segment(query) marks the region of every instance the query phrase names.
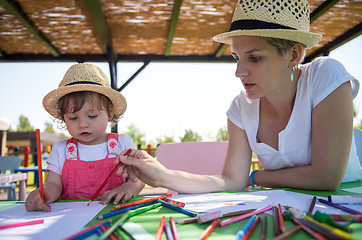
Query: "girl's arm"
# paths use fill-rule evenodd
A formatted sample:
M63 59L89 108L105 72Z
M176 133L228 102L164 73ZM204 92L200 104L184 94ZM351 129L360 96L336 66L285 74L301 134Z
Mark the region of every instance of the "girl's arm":
M48 171L46 180L45 181L43 186L44 192L44 201L42 200L41 195L38 189L33 190L28 196L25 203L25 208L26 206L27 211L46 211L50 212L51 210L50 206L48 204L53 202L55 201L61 196L63 188L62 187L62 181L61 176L57 174L52 171Z
M137 178L152 186L159 187L164 187L182 193L196 193L222 191L234 191L244 189L247 183L251 159L251 151L246 136L245 132L229 121L228 122L229 140L227 153L222 175L220 176L202 175L194 174L182 171L172 170L166 168L156 160L143 151L138 151L132 150L128 157L123 156L124 153L120 155L116 162L120 161L124 163L117 171L118 175L124 174L124 177Z
M340 86L315 107L312 113L312 140L311 165L284 169L272 171L261 170L256 172L254 176L254 184L267 187L288 187L313 190L333 190L337 189L343 179L348 164L351 145L353 132L353 111L352 92L350 82L346 82Z

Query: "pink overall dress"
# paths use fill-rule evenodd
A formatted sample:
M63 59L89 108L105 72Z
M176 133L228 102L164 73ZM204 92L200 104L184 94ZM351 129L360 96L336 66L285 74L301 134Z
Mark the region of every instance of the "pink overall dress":
M78 154L77 139L73 138L67 140L66 147L66 159L64 163L62 173L63 192L60 199L64 200L83 199L90 199L114 168L114 161L116 157L110 158L107 156L110 154L118 155L118 134L110 133L107 137L107 154L105 159L94 161L84 161L80 160ZM118 176L114 173L100 193L97 197L98 198L106 191L119 186L124 183L123 177Z

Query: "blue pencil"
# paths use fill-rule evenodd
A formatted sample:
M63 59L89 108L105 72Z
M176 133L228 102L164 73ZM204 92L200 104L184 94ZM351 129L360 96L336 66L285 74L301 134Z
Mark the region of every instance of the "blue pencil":
M154 202L148 202L132 206L125 208L112 212L108 213L98 216L98 219L102 219L110 217L127 212L128 210L132 210L142 207L150 205L156 203L156 201L152 201Z
M234 240L238 240L242 238L245 234L252 224L256 217L256 215L253 215L243 227L239 232L237 232L236 236L235 234Z
M164 206L177 211L184 214L192 217L196 217L197 215L197 214L191 211L185 209L168 203L162 200L158 200L162 205L163 206Z

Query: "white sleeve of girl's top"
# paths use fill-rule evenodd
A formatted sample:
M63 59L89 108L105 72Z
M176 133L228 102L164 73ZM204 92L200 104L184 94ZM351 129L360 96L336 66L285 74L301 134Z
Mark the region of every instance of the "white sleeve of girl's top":
M120 146L119 153L126 149L137 149L131 137L127 135L123 134L119 134L118 137L118 143Z
M52 149L47 160L47 164L48 164L47 170L50 170L60 175L61 175L61 170L64 164L65 160L65 153L66 141L68 140L62 140L53 144Z
M358 94L355 92L359 90L355 88L359 86L357 79L356 81L353 76L348 73L343 65L338 61L334 59L327 57L321 57L314 60L311 64L311 68L309 72L309 77L311 89L312 99L312 107L314 108L325 98L342 84L348 81L353 80L354 94Z
M244 127L242 122L241 113L241 98L244 97L245 97L243 93L241 93L235 97L230 106L226 114L229 120L233 123L238 127L243 130L244 130Z

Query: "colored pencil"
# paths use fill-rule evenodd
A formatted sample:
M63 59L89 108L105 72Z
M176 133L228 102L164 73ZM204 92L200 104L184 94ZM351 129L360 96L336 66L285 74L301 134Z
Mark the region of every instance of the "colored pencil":
M164 227L166 218L164 217L166 216L163 216L160 221L160 224L158 229L156 233L156 240L160 240L162 237Z
M182 207L185 207L185 203L174 200L168 199L164 199L164 201L165 201L176 206L184 208Z
M234 240L240 240L245 234L252 224L255 219L256 219L256 215L252 215L254 216L251 216L249 220L247 222L243 227L242 229L238 231L234 238Z
M297 232L302 228L300 225L298 225L280 234L274 238L272 239L275 240L282 240L287 238L291 236Z
M263 218L261 219L261 223L260 238L258 239L262 240L265 240L266 239L267 223L267 216L263 216Z
M246 232L244 236L240 239L243 240L248 240L255 229L260 220L260 216L256 216L256 217L249 228Z
M208 237L218 224L219 223L219 219L215 219L204 231L201 235L200 238L200 240L204 240Z
M180 207L178 207L169 203L166 202L162 200L158 200L162 205L163 206L167 207L168 208L172 209L184 214L192 217L196 217L197 215L197 214L193 212Z
M279 220L277 207L275 206L273 206L273 218L274 222L273 220L274 226L273 224L274 228L274 235L275 237L279 235L280 233Z
M172 232L175 240L179 240L180 238L175 222L173 218L174 217L170 217L170 221L169 219L170 223Z
M319 222L307 216L305 219L301 220L303 222L313 229L320 232L321 229L323 229L323 232L321 232L324 235L328 238L331 238L336 237L339 239L343 238L344 239L348 239L352 240L356 238L354 238L349 234L337 228L334 228L327 225ZM327 236L326 234L330 235L332 237Z
M244 210L238 211L222 214L221 218L236 216L252 212L256 210L257 209L247 209L249 210ZM180 220L176 223L179 224L183 224L194 223L198 221L198 217L196 218L192 218ZM209 219L211 221L215 219Z
M39 189L43 202L44 200L44 191L43 187L42 170L42 162L41 147L40 130L38 129L36 129L36 138L37 150L37 154L38 172Z
M113 211L124 208L140 204L148 202L157 201L155 200L163 199L167 198L172 197L172 194L168 194L168 195L161 196L145 199L140 200L132 202L121 204L116 206L111 209L111 211Z
M336 221L341 222L345 222L358 223L362 223L362 215L343 215L331 214L330 216Z
M278 213L278 219L280 231L282 233L286 231L284 220L282 212L282 208L280 204L279 203L277 207Z
M98 240L103 240L107 238L116 228L124 223L130 215L131 214L131 210L128 211L121 216L116 222L112 224L113 225L99 237Z
M120 233L121 237L126 238L122 235L124 234L128 236L128 238L132 239L130 240L135 240L135 238L125 229L121 226L118 226L118 230L120 230Z
M131 210L131 212L129 216L130 217L132 217L139 214L146 212L161 206L161 203L157 203L153 204L149 206L143 207L135 210Z
M97 228L99 228L107 223L107 222L102 221L94 225L84 229L79 232L74 234L70 236L63 240L80 240L85 238L91 235L96 232ZM109 222L108 223L109 225Z
M114 233L116 232L114 231L113 231L108 235L107 239L112 240L117 240L117 238ZM103 234L109 230L110 228L110 226L108 225L104 225L106 226L101 226L101 228L103 232Z
M318 197L314 196L311 203L310 208L309 207L308 213L312 214L313 210L314 209L317 198Z
M351 209L347 207L334 203L328 201L323 199L318 198L318 201L325 204L333 207L344 211L352 214L362 214L362 213L356 210Z
M301 226L303 230L313 237L314 238L318 240L327 240L327 238L323 235L316 231L315 231L303 223L298 219L294 217L292 217L291 221Z
M272 209L273 206L267 206L267 207L250 212L233 218L222 221L219 225L222 227L226 226L230 224L244 219L254 215L262 213L271 209Z
M117 215L127 212L128 210L132 210L136 209L156 203L156 201L152 201L154 202L148 202L141 204L136 205L125 208L115 211L98 216L97 219L103 219Z
M168 223L165 222L164 226L164 230L166 235L167 240L174 240L174 236L173 235L170 227Z
M44 219L38 219L40 220L36 220L23 222L12 223L0 225L0 230L5 229L18 227L27 226L33 225L40 224L44 223Z
M119 162L113 169L110 173L106 178L102 184L93 195L90 199L90 200L87 205L88 207L91 204L102 190L112 175L118 168L122 163L123 162ZM128 150L125 154L125 156L127 156L131 153L132 149L128 149Z

